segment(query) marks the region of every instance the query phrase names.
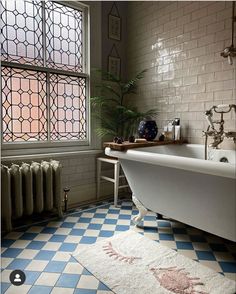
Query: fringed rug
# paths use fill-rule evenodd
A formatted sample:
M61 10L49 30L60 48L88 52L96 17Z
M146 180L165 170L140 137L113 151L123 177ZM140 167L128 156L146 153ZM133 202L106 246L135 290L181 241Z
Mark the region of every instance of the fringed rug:
M73 257L102 282L108 286L114 293L123 294L224 294L234 294L236 289L236 283L232 280L227 279L222 275L190 259L135 232L130 230L100 241L74 253Z

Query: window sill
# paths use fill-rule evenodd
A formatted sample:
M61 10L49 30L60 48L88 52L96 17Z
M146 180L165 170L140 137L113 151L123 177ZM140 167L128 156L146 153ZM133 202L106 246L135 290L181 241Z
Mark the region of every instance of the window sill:
M84 150L61 152L45 153L41 153L25 155L10 155L1 157L1 161L4 162L5 162L16 160L28 160L33 159L52 158L64 158L74 156L79 156L94 155L102 153L104 151L101 149L93 149L89 150Z

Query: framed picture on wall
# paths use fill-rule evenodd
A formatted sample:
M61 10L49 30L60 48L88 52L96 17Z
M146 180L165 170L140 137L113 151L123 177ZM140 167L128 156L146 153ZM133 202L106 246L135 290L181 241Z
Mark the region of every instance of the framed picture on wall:
M108 38L120 41L121 39L121 18L118 16L114 16L116 15L109 14L108 23Z
M108 57L108 72L110 73L118 79L120 79L121 62L121 61L119 57L109 56Z

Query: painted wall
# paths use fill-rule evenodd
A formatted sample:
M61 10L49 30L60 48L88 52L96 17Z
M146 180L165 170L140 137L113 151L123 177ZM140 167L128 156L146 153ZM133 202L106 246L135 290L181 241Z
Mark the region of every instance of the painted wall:
M127 63L128 77L146 68L150 69L139 85L139 95L134 97L129 100L141 109L146 109L156 107L160 111L157 121L160 130L159 135L167 121L180 116L182 128L182 136L193 143L203 143L202 130L206 130L207 124L203 113L213 105L225 103L236 103L235 92L235 79L236 57L233 66L228 64L227 60L220 56L220 52L227 46L231 46L231 28L232 2L207 2L203 1L181 2L146 1L142 2L129 2L127 16ZM231 113L225 116L225 127L231 130L235 129L235 114ZM233 147L232 142L226 142L227 147Z

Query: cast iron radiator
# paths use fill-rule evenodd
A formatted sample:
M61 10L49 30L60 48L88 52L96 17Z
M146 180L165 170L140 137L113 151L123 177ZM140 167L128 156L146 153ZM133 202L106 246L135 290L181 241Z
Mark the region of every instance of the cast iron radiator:
M11 166L1 165L1 210L3 231L12 231L12 220L18 219L23 216L29 216L35 213L40 213L44 211L50 211L57 208L58 217L62 217L62 210L61 206L62 200L62 192L61 175L62 167L59 161L51 160L50 162L44 161L40 162L32 162L31 164L23 163L20 165L12 163Z

